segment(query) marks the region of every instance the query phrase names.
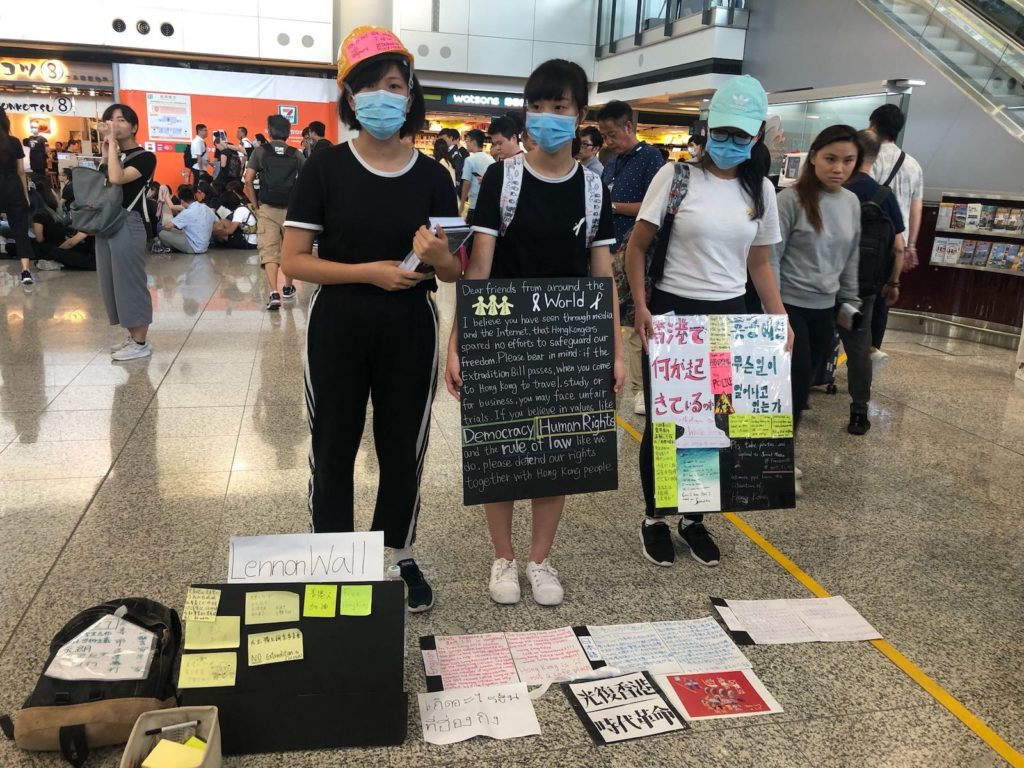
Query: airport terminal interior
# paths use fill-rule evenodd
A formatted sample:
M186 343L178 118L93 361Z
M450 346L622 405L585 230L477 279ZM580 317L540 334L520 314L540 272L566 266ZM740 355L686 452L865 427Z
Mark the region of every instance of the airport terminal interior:
M1018 0L699 0L692 2L538 0L500 9L485 0L302 0L277 9L216 10L215 35L204 3L111 3L77 29L57 8L0 10L0 99L15 157L0 151L0 716L0 766L58 766L89 753L78 765L144 768L300 766L1024 766L1024 355L1024 8ZM650 372L659 388L655 338L688 378L708 363L714 403L673 410L672 391L630 387L628 331L623 340L624 392L562 377L565 412L529 400L546 373L496 354L499 339L533 335L531 360L568 362L549 341L579 339L587 322L607 335L574 345L578 370L613 379L612 300L592 287L610 288L621 221L643 231L646 189L662 182L655 222L669 205L669 171L633 191L624 156L689 167L690 196L707 201L708 177L728 170L722 145L752 157L746 141L767 151L758 180L779 190L771 271L749 236L737 263L759 312L797 318L795 347L713 330L770 327L738 310L654 311ZM808 187L851 199L863 238L869 215L840 178L820 176L828 146L899 158L888 180L912 207L873 300L890 306L883 342L847 314L864 305L864 281L831 266L838 239L811 252L823 308L803 310L786 276ZM332 184L391 183L407 177L472 195L429 211L457 231L413 247L442 277L432 298L407 275L396 290L319 288L317 260L347 261L336 223L356 216L307 197ZM502 153L512 137L527 149L520 212L543 218L527 200L560 157L582 176L572 205L593 181L605 208L581 218L566 246L590 253L590 275L509 273L518 285L478 283L481 255L505 265L525 225L498 228L507 196L501 174L461 175L477 156L510 175L519 155ZM152 206L124 197L132 213L78 262L90 181L110 164L106 132L154 157ZM364 107L360 63L377 56L387 72L416 73L426 104L409 146L398 148L401 110L389 134ZM406 433L414 445L415 541L347 536L395 525L373 519L382 476ZM559 144L526 80L551 59L565 59L586 77L589 101ZM538 431L572 415L608 417L545 439L518 440L473 416L512 381L522 387L507 404ZM323 467L347 440L354 451L354 528L324 528L323 490L348 471ZM505 551L479 501L510 501L521 600L504 600L494 582ZM530 491L567 500L547 560L532 561ZM452 327L492 329L477 363L465 347L463 406L446 389ZM670 555L652 548L640 467L670 490ZM377 354L382 360L360 430L335 433L364 402L330 402ZM764 391L781 384L776 406L739 413L751 357L771 353ZM319 538L354 555L342 571L304 576ZM517 480L481 465L479 440L509 444ZM106 603L144 597L174 619L155 627ZM396 418L384 391L421 401L432 380L437 390L422 419ZM277 161L308 154L282 202L272 196L275 144ZM530 306L575 291L569 307L550 302L549 328L516 325ZM417 155L403 170L374 171L367 147ZM282 562L308 550L308 563L246 572L241 551ZM337 192L376 223L393 201ZM110 318L138 316L137 302L153 307L147 334ZM851 408L851 385L868 371L870 402ZM652 308L673 280L674 239ZM322 374L327 349L359 349ZM719 551L713 559L693 541L703 525ZM810 311L828 326L807 350ZM358 91L339 115L339 81ZM409 325L373 312L392 301ZM160 212L146 234L138 205ZM575 159L604 165L604 175L579 171ZM562 463L562 477L550 480L538 467ZM649 424L654 457L639 450ZM382 340L373 325L407 336ZM197 246L194 222L210 220Z

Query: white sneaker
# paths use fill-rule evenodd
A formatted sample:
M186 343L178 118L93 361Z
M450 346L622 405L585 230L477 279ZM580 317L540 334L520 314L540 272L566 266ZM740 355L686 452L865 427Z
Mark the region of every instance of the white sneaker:
M112 360L117 361L127 361L150 357L152 353L152 344L148 340L141 345L133 341L118 351L112 354Z
M527 563L526 572L527 576L530 580L534 599L539 605L554 606L561 604L564 597L564 590L558 578L558 572L550 564L549 560L545 559L542 563L538 564L531 561Z
M645 402L644 393L641 391L636 393L634 399L633 410L636 415L646 415L647 411Z
M110 347L110 352L112 355L117 352L123 349L127 346L133 342L133 340L130 333L126 332L125 336L120 342L116 343Z
M489 588L490 596L496 603L508 605L518 603L521 598L521 590L519 582L517 561L498 558L492 564Z
M803 476L803 471L796 467L794 467L794 475L796 480L801 480Z
M40 271L60 271L64 266L58 262L50 260L43 260L41 259L36 261L36 269Z
M803 472L798 468L794 466L794 481L795 497L800 498L803 496L802 483Z

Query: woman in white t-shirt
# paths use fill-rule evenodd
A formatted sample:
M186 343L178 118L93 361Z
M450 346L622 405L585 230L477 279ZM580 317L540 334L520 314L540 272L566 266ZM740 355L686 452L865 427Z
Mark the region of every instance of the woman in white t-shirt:
M767 313L786 314L770 262L771 246L781 240L774 188L757 162L750 160L751 150L766 120L767 98L758 80L742 75L731 80L713 96L708 119L709 136L700 160L690 166L688 190L670 228L663 273L655 281L649 301L645 289L645 255L654 241L667 212L676 166L667 163L657 174L648 188L629 241L626 258L630 288L636 308L635 326L644 346L644 389L649 404L652 396L646 343L652 331L652 315L674 312L678 315L746 313L744 298L748 270ZM663 516L677 513L677 508L659 508L655 506L651 411L648 406L639 464L647 514L640 529L644 556L657 565L670 566L676 557L670 531ZM681 517L677 531L697 561L710 567L719 564L720 551L703 524L703 514L688 514Z

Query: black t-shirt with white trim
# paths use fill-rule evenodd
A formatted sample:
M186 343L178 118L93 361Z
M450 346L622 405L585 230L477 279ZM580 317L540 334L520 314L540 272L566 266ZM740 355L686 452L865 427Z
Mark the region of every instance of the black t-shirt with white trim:
M500 202L505 163L499 161L488 168L482 181L473 220L473 230L497 237L490 278L507 279L526 277L587 277L590 273L590 252L587 245L586 212L584 170L577 163L565 177L553 179L539 176L524 159L522 184L514 217L504 236L498 236L502 219ZM610 197L605 187L603 191L601 213L591 247L615 244Z
M319 258L342 263L357 264L386 260L402 261L411 250L414 236L419 227L427 225L430 217L449 217L457 215L457 204L449 174L438 163L416 150L405 168L396 172L383 172L369 167L349 142L316 151L304 164L292 194L284 226L319 231L318 250ZM411 290L436 290L436 280L424 280ZM384 291L368 284L367 289Z

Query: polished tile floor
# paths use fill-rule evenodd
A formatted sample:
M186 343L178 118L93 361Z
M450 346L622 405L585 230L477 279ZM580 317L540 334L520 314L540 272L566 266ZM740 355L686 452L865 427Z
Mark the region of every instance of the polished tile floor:
M199 256L151 257L149 272L155 311L153 359L112 365L105 349L119 336L107 326L93 273L44 273L31 291L17 285L12 261L0 266L0 713L15 710L33 686L53 634L77 611L112 597L142 594L179 607L187 584L224 578L229 535L304 531L307 435L303 409L302 349L309 291L304 286L296 306L266 314L253 260L235 251ZM1014 383L1011 351L894 332L887 346L892 358L878 378L870 434L855 438L844 433L847 398L816 393L797 446L806 494L795 511L745 514L746 521L833 594L844 594L894 646L1016 748L1024 751L1024 657L1019 640L1023 632L1024 385ZM992 766L1005 764L990 748L868 643L748 648L757 673L787 711L779 716L699 724L691 732L596 749L558 691L537 701L540 737L439 747L423 744L416 713L409 715L410 736L402 747L225 759L227 766L468 765ZM434 611L410 618L408 646L415 651L417 636L705 616L710 595L744 598L807 597L806 589L724 518L710 522L725 555L719 569L704 569L685 556L670 570L649 565L638 553L639 492L634 438L620 431L620 491L571 499L552 560L563 574L567 601L557 609L540 609L529 597L512 609L491 604L485 587L491 556L480 511L461 507L457 406L443 390L436 400L418 555L438 594ZM360 522L366 526L377 480L369 429L356 469ZM25 754L0 739L0 766L57 766L55 756ZM405 688L414 694L425 689L418 654L408 654ZM89 765L116 766L117 750L99 751ZM450 319L450 292L441 292L442 315ZM517 540L526 542L527 528L517 520Z

